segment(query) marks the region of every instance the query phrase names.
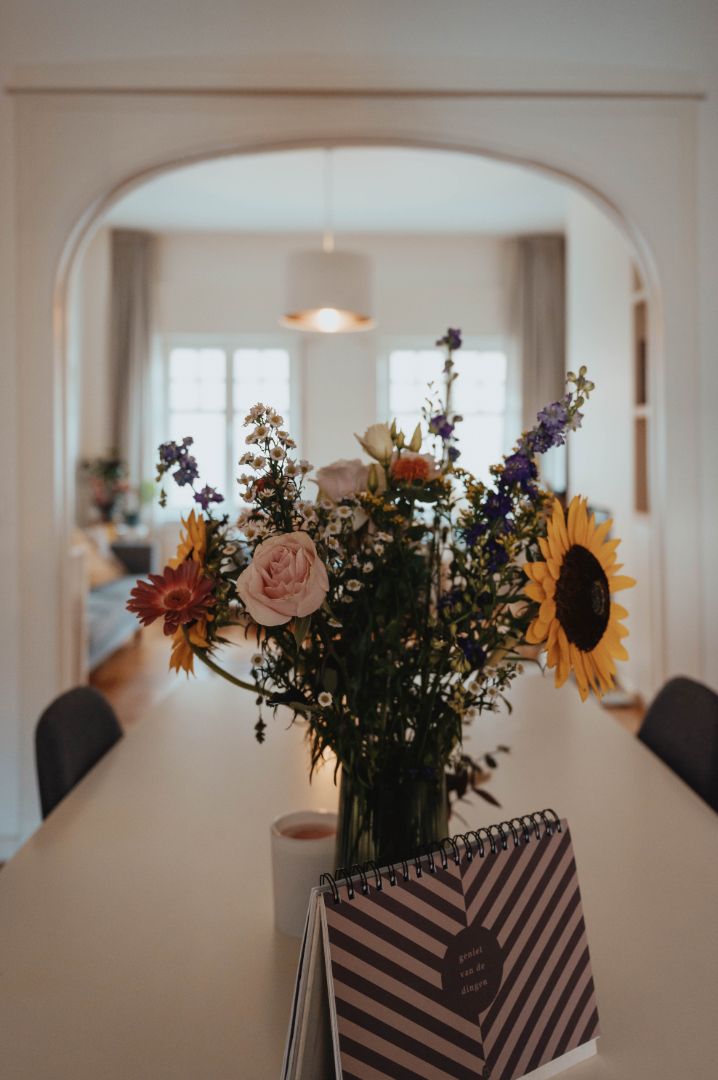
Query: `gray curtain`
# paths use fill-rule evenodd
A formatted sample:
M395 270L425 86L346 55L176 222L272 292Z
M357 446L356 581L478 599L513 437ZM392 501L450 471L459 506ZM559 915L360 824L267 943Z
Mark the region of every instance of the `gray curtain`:
M565 344L566 297L565 278L565 243L562 235L522 236L517 241L517 290L516 333L521 369L522 407L522 427L527 428L534 424L537 412L546 404L556 400L563 395L566 365ZM543 478L555 491L565 491L567 484L567 457L564 447L544 455L540 463Z
M114 387L113 431L114 443L120 457L127 462L129 483L138 487L146 475L151 427L151 391L150 368L152 339L153 289L155 273L155 250L154 237L148 233L130 230L113 230L111 261L111 352Z

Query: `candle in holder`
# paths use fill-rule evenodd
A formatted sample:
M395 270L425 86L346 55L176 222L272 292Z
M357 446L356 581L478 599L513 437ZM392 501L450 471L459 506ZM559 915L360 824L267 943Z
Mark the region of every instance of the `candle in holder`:
M278 930L293 937L302 937L311 887L319 884L320 874L334 869L337 817L335 813L323 810L313 811L307 810L285 814L275 820L271 827L272 867L275 925Z

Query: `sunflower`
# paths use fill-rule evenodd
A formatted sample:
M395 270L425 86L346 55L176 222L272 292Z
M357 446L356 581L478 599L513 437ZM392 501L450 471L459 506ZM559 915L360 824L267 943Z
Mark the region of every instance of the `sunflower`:
M622 566L616 562L617 539L606 540L612 524L610 519L596 525L594 516L588 514L586 500L577 496L572 499L566 517L559 501L555 500L546 538L539 538L539 545L545 561L525 563L524 570L530 580L525 592L530 599L540 604L538 614L529 627L526 639L531 644L547 643L547 665L556 669L555 682L557 687L563 685L572 669L575 674L582 700L586 699L591 687L599 698L614 685L615 660L629 658L621 640L628 632L621 622L629 613L610 594L635 585L634 579L618 573Z
M201 565L205 564L207 549L206 522L202 515L197 515L193 509L186 519L181 519L185 531L180 531L180 540L175 557L169 560L169 566L175 568L189 558Z

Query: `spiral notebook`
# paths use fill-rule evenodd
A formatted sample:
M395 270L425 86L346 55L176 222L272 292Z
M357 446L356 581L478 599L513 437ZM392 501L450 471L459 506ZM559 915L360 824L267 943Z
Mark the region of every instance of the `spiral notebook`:
M382 868L369 864L322 878L323 885L312 890L302 944L282 1080L462 1080L472 1078L546 1080L596 1053L599 1022L571 836L567 823L549 809L434 843L417 856Z

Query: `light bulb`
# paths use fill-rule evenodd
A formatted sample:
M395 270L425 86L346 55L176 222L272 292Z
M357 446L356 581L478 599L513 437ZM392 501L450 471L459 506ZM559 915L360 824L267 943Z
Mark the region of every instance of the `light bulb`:
M339 311L335 308L320 308L316 314L316 320L317 328L322 332L329 333L336 332L342 324L342 318Z

